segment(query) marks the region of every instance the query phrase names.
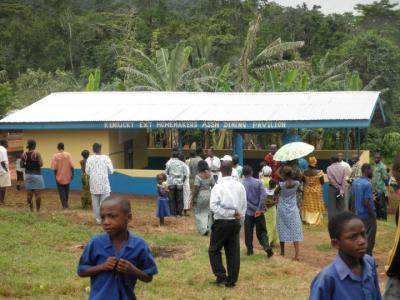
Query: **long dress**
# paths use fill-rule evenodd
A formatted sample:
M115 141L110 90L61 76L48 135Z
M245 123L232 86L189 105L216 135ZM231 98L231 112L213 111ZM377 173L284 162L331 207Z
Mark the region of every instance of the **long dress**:
M200 175L196 175L194 182L194 186L198 186L199 190L194 201L196 202L195 209L195 219L197 228L199 233L203 235L210 231L211 225L212 220L210 210L210 203L211 189L215 183L213 175L206 179L201 178Z
M323 224L323 214L325 210L323 199L323 193L320 178L324 176L323 172L321 171L315 175L311 176L304 175L304 184L303 201L301 211L301 217L303 221L307 224L315 225L319 225Z
M280 182L279 184L281 191L280 190L279 200L277 208L277 225L279 237L280 242L294 242L303 240L303 236L302 225L300 217L299 210L297 206L297 191L300 185L299 181L293 181L294 185L292 188L288 188L285 186L285 182Z
M186 164L185 164L187 171L188 175L185 180L183 184L183 196L184 206L184 210L189 210L190 208L191 191L190 188L190 170L188 165Z
M271 177L267 177L265 176L261 178L263 185L266 190L267 198L266 205L267 209L264 215L265 215L266 225L270 244L271 243L276 244L280 241L279 240L277 229L276 219L277 213L276 205L274 204L270 204L272 201L274 196L273 194L275 190L276 189L270 190L269 187L269 183L271 179Z

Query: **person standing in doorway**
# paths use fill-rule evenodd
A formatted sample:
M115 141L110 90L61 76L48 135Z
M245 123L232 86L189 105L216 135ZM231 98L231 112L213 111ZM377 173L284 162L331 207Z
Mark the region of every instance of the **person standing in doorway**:
M69 185L73 179L74 173L74 169L71 154L65 151L64 145L61 141L57 146L58 152L54 155L51 163L51 167L54 171L57 187L62 206L63 209L67 209L69 207L68 203L69 193Z
M327 169L327 173L329 184L329 190L328 213L328 218L329 220L336 215L344 211L345 210L344 201L344 196L346 184L346 172L344 168L340 163L338 155L333 155L331 159L331 165Z
M27 141L27 147L28 151L24 152L21 157L21 167L25 169L25 188L27 192L27 201L31 211L33 212L33 195L35 196L36 208L37 212L41 211L40 210L41 204L41 190L44 189L44 184L43 177L41 173L41 168L43 165L42 157L38 151L36 151L36 141L32 139Z
M377 220L381 219L385 221L387 220L387 203L385 195L386 193L386 187L385 182L388 178L387 168L386 167L381 160L381 156L380 152L376 152L374 156L375 166L374 168L372 181L373 191L376 195L377 199L376 200L376 208Z
M90 190L92 199L92 206L95 218L97 224L101 224L100 211L100 206L103 201L110 195L111 189L109 181L109 175L113 174L113 165L109 157L106 155L101 154L101 144L97 142L93 144L93 152L94 154L89 157L86 162L86 172L89 177Z
M221 164L220 159L214 155L214 149L211 147L208 151L208 156L205 160L209 166L211 173L214 178L214 181L217 182L218 180L218 174Z
M244 179L242 183L244 186L246 191L247 209L245 216L245 241L247 249L247 255L249 256L253 255L253 237L254 225L256 228L256 235L259 242L269 258L273 255L272 247L270 247L264 214L266 210L265 206L266 200L266 191L261 181L253 177L253 170L250 165L245 165L243 168Z
M6 188L11 186L11 179L9 169L9 163L7 150L8 146L8 141L5 139L1 139L0 142L0 205L4 205L5 203Z
M222 179L211 191L210 204L210 209L214 216L214 222L211 228L211 234L209 250L209 257L211 266L216 279L215 284L219 285L222 284L229 288L235 287L238 278L240 267L240 234L241 224L240 220L244 217L247 209L246 192L244 186L239 182L232 178L232 161L223 161L221 165ZM224 248L225 252L227 267L227 273L222 262L221 249Z
M183 213L184 206L183 199L183 186L185 181L188 176L187 169L187 165L179 159L179 151L173 151L170 159L167 165L165 173L167 174L167 181L169 193L169 202L171 215L181 217Z
M355 204L355 214L363 221L367 236L368 244L367 254L372 256L373 250L375 244L375 240L377 229L376 215L375 211L375 207L373 199L372 185L369 180L372 179L373 173L372 167L368 164L363 164L361 169L362 171L362 176L354 181L352 187L352 191L353 197Z

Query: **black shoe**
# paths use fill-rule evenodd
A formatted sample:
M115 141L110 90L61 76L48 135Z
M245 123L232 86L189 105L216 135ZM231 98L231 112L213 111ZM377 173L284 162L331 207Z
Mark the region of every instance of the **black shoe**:
M247 252L247 256L252 256L254 254L253 251L254 250L248 250Z
M273 250L270 248L266 250L267 254L268 259L269 258L273 256L274 254Z
M237 285L234 283L226 283L225 286L227 288L233 288Z
M225 278L217 278L215 281L211 282L211 284L218 285L226 284L227 283L227 279Z

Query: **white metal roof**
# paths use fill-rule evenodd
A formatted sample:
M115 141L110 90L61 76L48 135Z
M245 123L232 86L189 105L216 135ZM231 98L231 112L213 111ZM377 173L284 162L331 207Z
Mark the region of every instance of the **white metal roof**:
M370 120L379 98L379 92L301 92L279 93L200 93L178 92L63 92L52 94L23 109L9 115L0 121L0 123L34 123L67 122L130 121L260 121L266 120L273 121L356 120Z

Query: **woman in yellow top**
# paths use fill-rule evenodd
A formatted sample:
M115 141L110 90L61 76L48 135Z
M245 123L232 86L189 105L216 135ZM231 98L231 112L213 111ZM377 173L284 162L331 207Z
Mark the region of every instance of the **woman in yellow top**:
M323 171L317 169L317 159L314 157L309 157L309 168L304 172L303 176L304 186L303 197L303 201L301 209L301 217L304 223L312 225L318 225L323 224L323 213L325 210L325 206L323 200L323 191L322 187L324 183L324 175Z

